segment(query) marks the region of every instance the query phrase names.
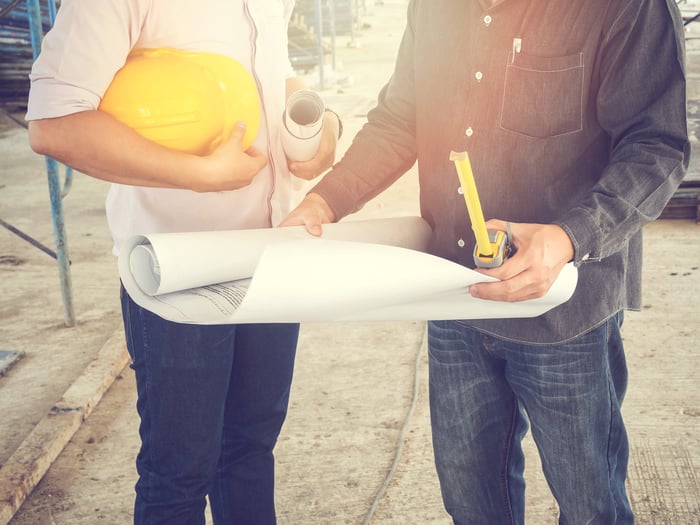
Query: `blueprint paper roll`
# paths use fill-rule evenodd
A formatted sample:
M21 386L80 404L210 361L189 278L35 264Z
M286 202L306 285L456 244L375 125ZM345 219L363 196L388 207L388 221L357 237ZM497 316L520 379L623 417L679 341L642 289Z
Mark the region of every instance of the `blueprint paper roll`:
M301 90L294 93L289 97L283 117L283 128L282 139L285 152L288 158L295 161L306 161L311 159L318 150L322 134L324 112L325 108L324 102L317 93L307 90Z
M577 271L571 262L563 268L549 292L541 298L513 303L475 299L466 290L473 283L496 280L453 262L426 253L433 230L421 217L407 216L325 224L323 237L314 237L302 226L240 230L149 234L130 237L120 246L118 263L120 278L127 292L137 304L172 322L206 324L304 322L326 322L453 319L484 319L538 316L570 298L576 288Z

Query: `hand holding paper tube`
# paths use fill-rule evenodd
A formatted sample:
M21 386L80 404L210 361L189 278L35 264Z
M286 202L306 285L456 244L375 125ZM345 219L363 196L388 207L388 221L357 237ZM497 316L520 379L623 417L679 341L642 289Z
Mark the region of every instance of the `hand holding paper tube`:
M289 97L283 117L283 126L282 137L283 147L288 158L294 161L306 161L311 159L317 152L321 141L325 106L319 95L312 91L306 90L301 90L294 93Z

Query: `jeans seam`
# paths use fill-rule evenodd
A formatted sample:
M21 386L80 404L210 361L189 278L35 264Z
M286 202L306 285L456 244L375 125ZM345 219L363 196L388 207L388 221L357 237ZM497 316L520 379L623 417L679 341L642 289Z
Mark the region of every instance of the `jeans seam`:
M510 493L510 486L509 479L510 481L509 461L513 445L513 438L515 430L515 426L517 417L517 411L518 403L517 396L513 395L513 407L510 430L508 434L508 444L506 448L504 461L505 468L504 477L503 475L505 489L504 493L506 510L511 524L515 525L515 520L512 509L512 503Z
M610 368L609 360L606 355L606 371L608 378L607 384L608 388L609 415L608 426L608 436L606 450L607 480L608 492L613 500L613 504L616 515L618 512L618 505L617 498L614 497L614 489L612 485L612 481L613 471L611 463L611 453L613 434L613 426L615 415L615 411L614 400L618 398L612 378L612 371ZM618 315L615 315L606 322L605 335L606 354L610 348L610 323L614 322L618 323Z
M144 385L146 401L143 408L145 413L141 415L142 420L147 417L149 426L153 424L152 418L153 410L151 409L152 397L152 387L151 368L147 362L152 356L149 334L147 326L147 322L144 316L147 315L145 309L138 309L138 315L142 340L142 352L143 366L145 377ZM148 447L149 453L148 464L152 463L150 459L153 453L154 448L154 444L152 440L152 433L149 431ZM146 495L150 500L152 497L151 482L147 483L148 491ZM150 478L152 473L148 472L145 474Z
M614 387L609 380L608 388L610 415L608 423L608 437L606 450L607 478L607 484L608 492L612 499L616 514L617 514L617 500L614 496L614 489L612 485L612 481L613 471L611 463L610 464L613 433L612 431L614 415L613 396L612 390Z

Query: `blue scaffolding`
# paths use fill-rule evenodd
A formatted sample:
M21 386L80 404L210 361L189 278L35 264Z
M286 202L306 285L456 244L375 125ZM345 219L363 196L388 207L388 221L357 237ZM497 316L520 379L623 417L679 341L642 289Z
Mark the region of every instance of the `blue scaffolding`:
M21 55L21 49L29 44L32 52L32 60L38 56L44 33L52 26L56 13L56 0L27 0L23 6L21 0L12 0L0 3L0 17L3 23L0 27L0 43L8 54L15 52ZM60 173L61 167L56 160L46 157L45 162L46 166L56 252L52 252L21 232L2 221L4 226L57 259L64 311L64 325L71 327L75 325L75 317L72 296L72 288L62 199L69 193L72 181L72 169L65 166L62 182Z

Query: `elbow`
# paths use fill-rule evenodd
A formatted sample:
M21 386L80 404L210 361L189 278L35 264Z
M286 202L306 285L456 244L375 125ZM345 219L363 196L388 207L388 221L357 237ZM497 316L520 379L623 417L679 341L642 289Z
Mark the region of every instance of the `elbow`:
M43 155L49 155L49 144L47 127L43 120L34 120L28 122L28 132L29 146L35 153Z

